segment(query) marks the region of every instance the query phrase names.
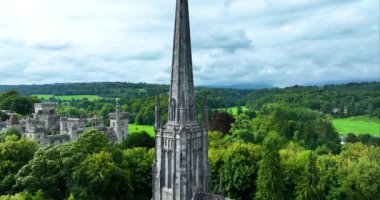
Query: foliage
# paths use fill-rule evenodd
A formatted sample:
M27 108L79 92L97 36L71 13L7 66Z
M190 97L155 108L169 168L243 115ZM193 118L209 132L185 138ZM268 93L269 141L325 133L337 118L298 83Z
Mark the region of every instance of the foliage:
M307 162L302 173L300 178L296 185L296 200L316 200L321 199L320 196L318 189L319 175L316 165L316 156L311 152L310 152L307 158Z
M0 123L2 121L6 121L8 119L8 115L0 110Z
M232 135L231 135L230 139L237 142L242 142L246 143L250 142L254 142L254 138L253 127L249 117L248 116L244 114L240 114L240 115L236 117L236 121L231 125L231 127L230 131Z
M280 157L279 153L280 145L280 140L278 134L272 131L266 138L263 144L262 151L262 158L259 163L259 168L258 172L257 185L256 199L261 200L279 200L283 199L284 184L282 168L280 164Z
M0 196L0 200L45 200L43 192L40 190L33 195L28 192L16 193L18 194L12 195L8 195Z
M149 150L145 148L134 148L132 149L128 149L123 152L124 156L124 161L127 169L131 170L131 181L134 189L133 194L133 199L140 200L150 199L152 194L146 191L152 191L152 167L154 160L154 149Z
M225 112L217 112L212 115L210 125L210 131L219 131L225 134L227 134L229 131L231 127L231 124L235 122L235 119L229 114Z
M0 142L2 142L6 140L4 139L8 136L16 136L16 137L18 140L21 136L20 131L16 130L18 129L12 128L8 128L2 131L0 131Z
M32 160L19 171L16 176L16 183L15 188L19 191L24 191L35 192L40 189L44 191L46 197L54 199L63 199L68 196L69 192L68 188L68 184L75 167L79 165L85 156L80 149L75 143L67 143L59 146L51 146L37 151Z
M34 108L34 103L38 102L38 99L33 97L27 97L21 96L15 91L7 91L9 92L1 93L0 96L0 109L5 110L9 110L17 113L22 115L26 115L32 113ZM1 118L4 119L4 115L2 114Z
M86 100L93 101L101 99L101 97L97 95L57 95L59 96L52 95L34 94L31 96L35 96L40 99L45 100L60 100L64 101L79 100Z
M79 135L78 139L76 144L77 144L78 147L83 149L83 151L87 153L92 152L98 152L109 146L109 141L106 135L96 129L92 129L88 130Z
M130 133L126 139L123 143L123 145L125 148L144 147L149 148L153 148L155 144L155 142L154 138L150 136L147 132L143 131L142 132L138 132Z
M20 139L14 135L12 136L5 137L5 141L0 143L0 194L10 193L12 191L12 187L16 182L15 176L19 169L20 169L32 159L34 154L37 150L37 144L24 138Z
M253 119L254 131L259 132L257 133L275 131L288 140L293 140L298 142L309 149L314 149L321 145L325 145L333 152L338 152L340 140L338 135L331 123L331 118L328 116L323 116L319 113L308 109L282 104L275 104L269 104L264 106L261 114L257 118Z
M304 107L323 112L323 113L341 117L346 117L363 115L367 114L376 117L380 117L380 82L373 82L371 83L352 83L340 85L312 86L294 86L281 89L277 88L271 89L265 89L252 92L248 98L249 100L247 104L249 109L260 110L265 104L272 103L284 103Z
M122 168L113 158L112 154L107 152L101 151L101 152L90 155L76 168L72 175L71 187L70 187L75 199L91 200L124 199L130 199L132 196L132 186L130 180L130 172Z
M251 180L255 180L257 178L258 164L260 157L260 148L258 145L250 144L241 144L237 143L228 148L224 153L223 160L223 164L220 169L220 178L222 182L222 186L224 187L225 193L228 197L235 199L253 199L256 189L256 184Z
M348 143L352 143L361 142L363 144L369 145L380 146L380 138L375 136L373 136L369 134L362 134L358 136L355 135L351 133L350 133L346 135L346 142Z

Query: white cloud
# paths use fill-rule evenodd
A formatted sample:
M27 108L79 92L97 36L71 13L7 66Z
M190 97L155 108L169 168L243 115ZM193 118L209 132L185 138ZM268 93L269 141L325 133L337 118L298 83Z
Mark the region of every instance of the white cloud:
M279 86L325 82L359 80L379 80L379 13L377 0L298 0L291 1L279 0L208 0L191 0L190 5L194 67L196 84L223 84L256 83L271 84ZM106 81L150 82L169 83L173 32L175 0L65 0L0 0L0 84Z

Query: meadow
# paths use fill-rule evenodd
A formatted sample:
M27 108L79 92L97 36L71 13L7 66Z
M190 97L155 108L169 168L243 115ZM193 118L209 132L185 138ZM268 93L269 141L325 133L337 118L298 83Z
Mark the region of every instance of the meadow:
M233 115L233 116L237 116L238 114L238 107L241 107L242 111L244 112L248 110L249 109L245 106L234 106L236 107L222 108L215 109L213 110L223 111L227 112Z
M88 99L90 101L94 101L103 98L97 95L61 95L57 96L53 95L39 94L35 94L30 96L35 96L39 98L39 99L43 99L48 100L51 98L53 98L59 100L65 101L78 100Z
M345 118L335 119L333 120L333 124L339 134L343 134L353 133L357 135L362 134L368 133L369 134L380 137L380 119L372 118L364 116L361 116L357 117Z
M143 125L129 124L128 129L128 133L143 131L147 132L147 133L153 137L155 136L154 127L150 125Z

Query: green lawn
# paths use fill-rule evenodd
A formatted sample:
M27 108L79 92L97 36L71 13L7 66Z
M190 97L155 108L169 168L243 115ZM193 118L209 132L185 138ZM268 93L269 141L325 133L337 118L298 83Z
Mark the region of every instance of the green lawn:
M241 107L243 112L248 110L249 109L245 106L237 106L233 107L225 108L213 109L215 110L226 111L234 116L235 116L237 115L238 107Z
M333 124L337 131L341 134L353 133L358 135L359 134L363 134L368 133L372 135L379 136L380 138L380 120L378 119L362 116L358 117L355 117L339 119L335 119L333 120Z
M48 100L53 97L56 99L58 99L64 101L70 101L74 99L75 100L81 100L86 98L91 101L97 100L101 99L101 97L96 95L58 95L60 96L50 95L36 94L31 96L36 96L40 99L44 98L42 99Z
M129 133L141 131L145 131L150 134L153 138L155 136L154 127L150 125L143 125L129 124L128 131Z

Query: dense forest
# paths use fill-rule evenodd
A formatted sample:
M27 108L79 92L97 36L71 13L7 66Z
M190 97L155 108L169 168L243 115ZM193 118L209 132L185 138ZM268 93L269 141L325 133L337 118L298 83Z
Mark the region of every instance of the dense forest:
M341 117L348 117L368 114L380 118L380 82L374 82L372 83L352 83L341 85L312 86L309 87L297 86L280 89L265 89L252 92L248 98L249 99L247 103L248 107L255 109L259 109L264 105L269 103L278 102L301 106L304 107Z

